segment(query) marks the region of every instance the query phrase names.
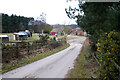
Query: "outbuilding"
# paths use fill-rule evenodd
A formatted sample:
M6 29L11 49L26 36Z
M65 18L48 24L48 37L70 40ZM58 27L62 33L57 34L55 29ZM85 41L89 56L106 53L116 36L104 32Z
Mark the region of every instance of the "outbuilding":
M28 34L25 32L18 32L20 33L15 33L13 34L14 40L27 40L28 38Z
M2 40L2 42L8 42L9 40L9 36L5 35L0 35L0 40Z

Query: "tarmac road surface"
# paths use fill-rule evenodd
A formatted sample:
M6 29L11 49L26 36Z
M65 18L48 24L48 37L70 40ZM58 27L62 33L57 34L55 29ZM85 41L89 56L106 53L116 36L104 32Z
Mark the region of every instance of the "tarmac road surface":
M71 46L67 48L50 56L47 57L32 63L19 68L13 70L6 73L2 74L2 78L64 78L68 71L69 70L74 67L74 61L80 53L81 49L83 44L86 39L85 37L77 37L77 39L69 40L68 42L70 45Z

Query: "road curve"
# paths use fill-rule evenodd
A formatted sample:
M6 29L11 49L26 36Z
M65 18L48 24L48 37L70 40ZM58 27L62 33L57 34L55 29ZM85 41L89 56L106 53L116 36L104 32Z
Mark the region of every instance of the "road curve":
M73 68L74 64L74 61L80 53L80 52L82 45L86 39L85 37L77 37L77 39L71 40L68 41L68 42L70 45L70 47L52 55L42 59L34 62L25 66L15 69L6 73L2 75L2 78L64 78L67 73L69 69Z

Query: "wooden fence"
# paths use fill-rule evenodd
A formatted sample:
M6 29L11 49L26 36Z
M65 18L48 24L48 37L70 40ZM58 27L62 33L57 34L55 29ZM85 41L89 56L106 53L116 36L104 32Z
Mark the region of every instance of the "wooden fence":
M39 40L40 41L28 42L11 42L1 43L2 45L2 61L5 62L15 58L19 58L23 56L24 55L28 55L32 54L32 53L37 51L37 53L42 53L46 50L51 50L56 48L65 43L63 42L61 42L53 40L49 41L45 41Z

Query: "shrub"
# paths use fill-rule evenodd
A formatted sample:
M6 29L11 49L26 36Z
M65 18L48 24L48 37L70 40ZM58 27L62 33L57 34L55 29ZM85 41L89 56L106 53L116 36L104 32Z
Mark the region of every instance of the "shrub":
M41 41L44 46L49 38L49 36L48 35L42 36L44 35L41 35L40 40Z
M118 71L113 63L111 63L111 60L118 64L119 65L120 65L119 62L118 58L119 59L120 57L120 35L119 37L120 33L118 32L113 31L109 33L106 33L102 34L99 40L98 41L97 45L98 49L97 56L98 57L101 64L100 76L99 77L103 79L113 79L118 77L119 73L119 71Z
M54 38L52 39L56 41L56 37L52 37Z
M54 49L58 47L59 45L60 44L56 41L54 40L50 40L52 41L49 41L48 46L49 44L49 48Z

